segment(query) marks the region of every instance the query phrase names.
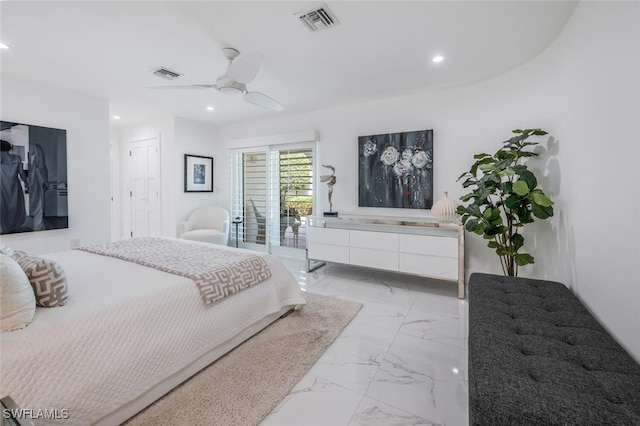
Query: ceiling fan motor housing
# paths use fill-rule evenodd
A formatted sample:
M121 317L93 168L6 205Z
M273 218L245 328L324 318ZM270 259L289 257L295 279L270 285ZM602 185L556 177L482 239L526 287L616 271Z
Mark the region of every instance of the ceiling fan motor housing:
M218 79L216 83L216 87L218 91L224 94L242 94L247 92L246 85L235 81L227 76L223 76Z

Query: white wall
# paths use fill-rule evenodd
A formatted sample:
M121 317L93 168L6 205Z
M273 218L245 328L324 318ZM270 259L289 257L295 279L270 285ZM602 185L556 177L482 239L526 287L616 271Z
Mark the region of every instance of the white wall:
M161 181L162 185L161 206L162 235L172 237L179 236L182 221L186 220L190 212L197 207L207 205L222 205L228 198L221 200L219 185L226 186L229 174L221 174L218 165L219 159L214 157L214 193L184 193L184 153L215 157L215 145L219 138L218 131L215 127L185 119L166 116L156 118L147 122L114 129L113 133L120 141L120 171L121 203L122 209L120 218L123 235L119 238L128 238L131 229L130 200L128 196L130 188L129 155L129 142L158 137L160 141Z
M540 156L530 162L547 194L555 201L555 216L548 221L535 223L525 228L526 246L536 258L536 264L521 269L520 275L560 281L571 287L596 316L636 358L640 361L640 321L635 311L640 295L638 276L640 230L631 221L640 209L633 172L639 157L636 129L639 118L640 35L639 2L584 2L579 4L564 32L545 52L526 65L483 83L447 91L420 94L281 117L221 128L221 136L227 147L234 146L234 139L315 129L320 132L318 164L333 164L336 168L337 183L333 195L334 209L342 213L414 216L428 216L428 212L357 207L357 137L362 135L434 128L434 184L436 201L445 190L455 199L465 192L455 179L471 165L475 152L495 152L516 128L544 128L550 137L539 139L543 149ZM497 257L477 235L467 235L467 272L501 273ZM222 148L216 155L228 176L229 152ZM326 187L318 190L318 212L326 207ZM229 190L221 187L223 199L230 200Z
M0 81L1 95L1 105L0 116L2 120L40 126L63 129L67 130L67 143L69 228L65 229L2 235L1 242L13 248L39 253L68 250L72 239L80 239L80 244L89 244L110 241L109 156L109 107L106 99L43 85L15 77L2 74Z
M181 222L187 219L190 213L198 207L214 205L221 206L228 204L228 197L221 198L221 189L229 186L230 173L225 174L221 173L221 159L215 155L216 151L216 144L219 143L218 129L212 126L180 118L176 118L175 127L175 139L174 162L176 168L180 173L174 184L175 196L175 212L177 221L176 236L181 232ZM184 154L200 155L213 158L213 192L195 193L184 193Z
M129 238L131 230L131 200L129 193L131 186L130 161L129 157L130 143L147 139L158 138L160 145L160 178L162 187L161 200L161 231L164 236L175 236L175 225L176 219L174 206L175 200L174 182L180 176L175 168L174 151L175 118L168 116L156 118L144 123L120 127L116 133L120 139L120 192L121 196L120 203L122 207L120 219L121 223L120 229L123 234L120 238Z

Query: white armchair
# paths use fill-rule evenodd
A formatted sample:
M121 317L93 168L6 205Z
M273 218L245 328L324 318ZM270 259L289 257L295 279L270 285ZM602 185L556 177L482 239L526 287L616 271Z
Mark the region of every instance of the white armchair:
M227 245L229 236L229 212L223 208L217 207L203 207L195 210L191 213L187 221L182 222L183 228L180 238L190 240L194 240L223 245Z

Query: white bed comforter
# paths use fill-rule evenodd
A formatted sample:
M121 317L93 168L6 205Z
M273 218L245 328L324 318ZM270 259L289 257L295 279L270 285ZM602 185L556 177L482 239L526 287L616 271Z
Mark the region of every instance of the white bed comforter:
M51 420L44 423L72 425L89 425L103 420L153 387L270 314L280 311L285 306L297 306L305 303L296 280L276 257L262 254L271 269L272 277L262 283L209 305L203 305L199 292L191 280L121 260L80 251L67 251L43 256L59 262L68 274L69 299L65 306L56 308L37 308L33 322L26 329L0 334L0 396L10 395L22 409L68 411L68 419Z

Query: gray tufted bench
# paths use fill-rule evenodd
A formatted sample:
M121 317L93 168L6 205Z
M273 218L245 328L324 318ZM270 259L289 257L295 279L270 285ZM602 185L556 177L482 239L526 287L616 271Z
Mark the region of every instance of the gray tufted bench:
M563 425L590 426L618 425L623 426L640 425L640 367L591 315L568 288L556 282L473 273L469 282L469 410L471 426Z

